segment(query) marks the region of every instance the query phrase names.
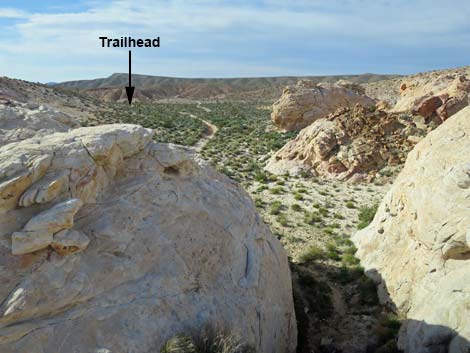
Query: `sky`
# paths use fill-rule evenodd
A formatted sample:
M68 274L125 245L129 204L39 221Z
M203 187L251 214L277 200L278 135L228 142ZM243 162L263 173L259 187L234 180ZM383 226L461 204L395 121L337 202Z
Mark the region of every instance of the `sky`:
M127 49L101 47L100 36L119 38L124 35L139 38L160 38L161 48L133 48L133 73L179 77L242 77L376 73L405 74L452 67L470 65L470 0L462 0L225 0L100 0L0 0L0 75L37 82L55 82L106 77L116 72L127 72L128 64Z

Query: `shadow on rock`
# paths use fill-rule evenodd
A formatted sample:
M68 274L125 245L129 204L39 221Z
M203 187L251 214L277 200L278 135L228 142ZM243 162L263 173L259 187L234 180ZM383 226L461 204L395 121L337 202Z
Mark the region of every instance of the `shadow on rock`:
M291 263L294 297L298 328L298 353L393 353L397 352L418 353L470 353L470 342L451 328L411 319L400 318L395 305L390 298L386 285L377 271L369 271L365 274L361 267L338 267L317 262L300 264Z

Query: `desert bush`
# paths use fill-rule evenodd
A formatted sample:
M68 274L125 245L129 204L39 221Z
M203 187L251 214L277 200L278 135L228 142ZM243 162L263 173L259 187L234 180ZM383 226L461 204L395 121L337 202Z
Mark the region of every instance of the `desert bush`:
M328 242L326 246L326 256L327 258L335 261L339 261L341 259L339 249L338 251L337 244L334 242Z
M346 218L342 215L338 213L334 213L333 217L336 219L343 220Z
M289 226L289 222L286 215L284 214L280 214L277 218L278 223L285 227L288 227Z
M276 201L271 204L269 212L272 215L277 215L281 213L283 207L281 202L280 201Z
M295 193L294 195L294 199L300 201L304 199L304 196L300 193Z
M376 213L378 208L378 204L375 204L375 205L367 207L362 207L359 209L359 213L358 218L359 222L357 226L358 229L362 229L368 226L372 221Z
M302 263L306 263L318 260L325 259L326 256L324 250L317 246L313 245L312 245L308 247L299 255L299 262Z
M327 208L323 207L320 207L318 210L319 214L325 217L328 216L329 212Z
M261 198L257 198L253 201L255 202L255 206L258 208L264 208L264 203L262 199Z
M351 266L359 264L360 261L352 254L350 253L344 253L341 258L342 262L345 266Z
M304 217L304 221L306 224L313 225L314 223L318 223L322 221L322 218L318 213L314 212L313 213L305 212Z
M211 329L204 329L201 333L193 335L178 334L168 340L160 350L160 353L254 353L256 352L252 346L242 343L238 335L225 330L218 331Z
M280 187L275 187L270 189L270 193L275 195L283 193L285 191L282 187L278 186Z

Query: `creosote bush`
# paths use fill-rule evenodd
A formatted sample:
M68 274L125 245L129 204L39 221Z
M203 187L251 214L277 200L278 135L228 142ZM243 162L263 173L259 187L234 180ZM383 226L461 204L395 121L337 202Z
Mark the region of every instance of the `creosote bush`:
M306 263L317 260L325 259L326 256L324 250L317 246L313 245L312 245L308 247L300 254L299 258L299 262L302 263Z
M358 216L359 222L357 226L358 229L362 229L368 226L372 221L376 213L378 208L378 204L375 204L375 205L367 207L361 207L359 210L359 214Z

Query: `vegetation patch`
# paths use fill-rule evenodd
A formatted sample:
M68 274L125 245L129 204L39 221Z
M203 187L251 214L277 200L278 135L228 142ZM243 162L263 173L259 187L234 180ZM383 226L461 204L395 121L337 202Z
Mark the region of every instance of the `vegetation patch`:
M362 207L359 209L359 213L358 218L359 222L357 226L358 230L363 229L367 227L372 221L376 213L378 208L378 204L374 204L376 205Z

